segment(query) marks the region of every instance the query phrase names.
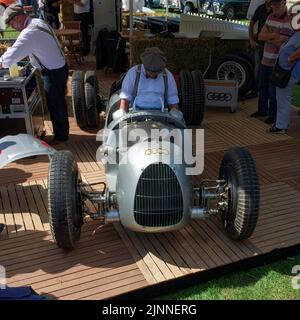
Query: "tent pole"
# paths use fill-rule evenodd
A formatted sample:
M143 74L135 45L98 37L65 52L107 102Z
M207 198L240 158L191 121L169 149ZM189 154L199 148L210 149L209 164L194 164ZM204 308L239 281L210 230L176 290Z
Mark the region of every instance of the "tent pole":
M129 0L129 8L130 24L129 36L130 52L130 68L132 65L132 46L133 30L133 0Z

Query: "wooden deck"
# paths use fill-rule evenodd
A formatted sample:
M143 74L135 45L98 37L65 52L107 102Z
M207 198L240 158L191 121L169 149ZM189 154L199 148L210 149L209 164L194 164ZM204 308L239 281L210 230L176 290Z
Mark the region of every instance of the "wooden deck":
M155 284L223 266L278 249L300 244L300 119L294 111L292 128L288 135L271 135L265 132L268 127L260 120L250 118L249 114L255 110L256 100L240 103L237 113L231 114L225 109L210 109L206 114L203 126L205 130L205 178L217 178L220 161L225 151L232 146L245 146L250 150L257 164L261 186L261 205L259 221L254 235L247 241L235 242L228 239L217 216L205 221L194 221L183 230L162 234L139 234L126 230L119 224L101 226L97 221L85 223L78 248L74 252L66 253L56 247L51 238L47 213L47 178L49 161L46 157L22 160L9 165L0 171L0 222L6 223L6 228L0 237L0 264L6 267L7 285L12 286L30 285L39 293L43 293L58 299L107 299ZM100 182L105 179L103 167L94 161L98 145L95 138L95 132L84 132L77 128L73 118L70 118L72 138L59 149L69 149L74 153L83 177L88 182ZM102 76L102 92L106 92L113 78L112 76ZM46 122L47 130L51 133L51 124Z

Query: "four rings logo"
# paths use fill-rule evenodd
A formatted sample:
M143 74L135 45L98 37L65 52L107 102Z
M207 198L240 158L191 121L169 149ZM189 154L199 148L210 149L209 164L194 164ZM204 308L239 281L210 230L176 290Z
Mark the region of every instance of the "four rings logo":
M169 151L167 149L157 148L151 148L153 149L149 149L145 150L145 155L154 155L156 154L169 155Z
M232 94L228 93L220 92L210 92L208 93L207 94L207 99L211 101L223 101L227 102L231 100L232 98Z

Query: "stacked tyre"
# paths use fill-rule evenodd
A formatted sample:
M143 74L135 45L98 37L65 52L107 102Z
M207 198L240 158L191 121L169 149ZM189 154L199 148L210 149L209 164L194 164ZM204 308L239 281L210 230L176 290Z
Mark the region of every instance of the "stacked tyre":
M95 71L74 71L72 77L72 105L74 116L76 120L77 124L81 128L95 128L99 126L99 114L102 110L102 105L99 93L99 87L97 77Z
M180 102L181 110L183 113L185 121L187 125L198 125L202 123L204 115L205 109L205 90L204 81L201 72L196 70L191 72L183 69L180 73Z

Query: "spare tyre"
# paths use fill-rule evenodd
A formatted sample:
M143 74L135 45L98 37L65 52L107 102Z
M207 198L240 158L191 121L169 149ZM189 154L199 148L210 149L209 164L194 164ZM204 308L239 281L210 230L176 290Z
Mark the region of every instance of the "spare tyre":
M86 108L86 117L88 126L92 128L95 128L99 126L99 99L98 94L99 90L97 77L95 73L95 71L86 71L84 81L85 100Z
M195 115L194 100L194 83L192 75L190 71L186 70L182 70L180 73L180 78L181 96L180 107L181 105L181 110L183 113L185 121L187 125L191 125L195 124L195 118L194 120Z
M72 91L72 105L74 117L78 126L81 128L83 128L87 126L87 122L85 108L84 82L84 72L82 71L74 71L72 77L71 85Z
M193 81L194 89L194 109L193 107L194 113L194 119L192 124L197 125L198 123L198 125L202 123L205 111L205 89L204 80L201 71L197 70L193 71L192 72Z

